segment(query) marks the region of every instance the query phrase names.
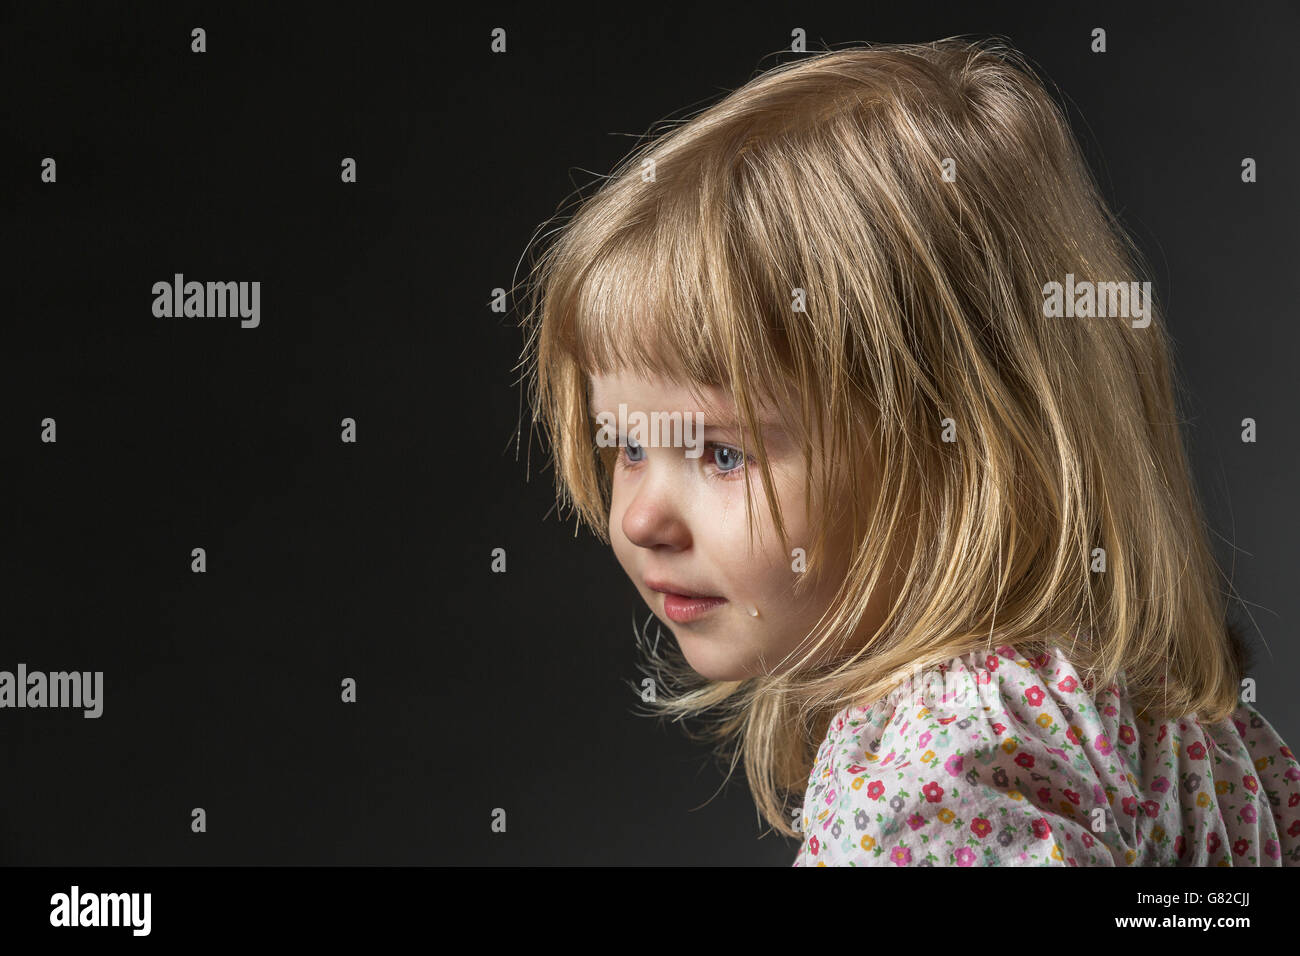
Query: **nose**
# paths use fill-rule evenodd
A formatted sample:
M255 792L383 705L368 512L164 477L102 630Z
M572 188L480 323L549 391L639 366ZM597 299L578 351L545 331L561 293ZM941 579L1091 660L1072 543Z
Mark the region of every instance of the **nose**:
M682 505L681 490L674 482L668 480L667 469L662 467L657 475L653 469L647 469L622 517L621 527L628 540L642 548L674 551L685 550L691 546L691 535Z

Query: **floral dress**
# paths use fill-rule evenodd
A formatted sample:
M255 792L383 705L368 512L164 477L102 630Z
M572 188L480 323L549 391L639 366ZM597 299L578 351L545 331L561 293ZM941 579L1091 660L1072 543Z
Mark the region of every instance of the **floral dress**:
M813 767L800 816L803 841L793 865L996 866L1278 866L1300 864L1300 764L1274 729L1253 707L1243 703L1223 723L1201 724L1194 715L1164 722L1135 717L1121 673L1117 681L1094 696L1057 646L1030 660L1005 644L994 652L976 651L937 668L927 680L869 706L849 706L833 716Z

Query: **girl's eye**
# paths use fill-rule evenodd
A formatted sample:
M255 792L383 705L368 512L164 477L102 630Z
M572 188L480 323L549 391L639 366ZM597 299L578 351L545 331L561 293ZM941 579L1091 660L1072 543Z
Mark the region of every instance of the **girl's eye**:
M742 474L746 465L756 463L753 456L744 456L741 450L732 446L711 442L705 446L710 451L712 463L718 468L718 475L712 476L726 480L733 480Z
M718 473L709 477L728 478L741 473L746 462L741 450L731 446L709 441L706 445L705 463L712 465ZM630 438L626 438L622 446L615 464L621 467L628 467L642 462L645 458L645 449ZM749 456L748 464L754 463L754 456Z
M744 462L740 451L730 446L712 444L713 460L721 472L725 473L736 470Z

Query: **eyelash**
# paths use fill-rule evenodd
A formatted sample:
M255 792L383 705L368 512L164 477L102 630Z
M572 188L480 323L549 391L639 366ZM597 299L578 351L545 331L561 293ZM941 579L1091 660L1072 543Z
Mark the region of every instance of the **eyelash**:
M705 476L712 480L738 480L730 476L743 474L750 465L757 464L753 455L744 457L746 461L729 470L719 472ZM718 442L705 442L704 446L705 454L701 457L706 460L708 464L713 464L712 452L717 449L725 449L734 453L738 457L743 453L737 447ZM627 460L626 450L629 446L625 444L619 444L615 464L618 469L628 469L643 463L642 461L632 462Z

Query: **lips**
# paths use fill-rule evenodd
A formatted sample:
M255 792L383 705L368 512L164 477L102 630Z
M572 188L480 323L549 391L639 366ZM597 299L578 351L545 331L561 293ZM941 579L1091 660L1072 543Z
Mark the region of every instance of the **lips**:
M647 579L646 586L652 590L663 594L663 608L665 616L676 623L688 623L727 603L727 599L719 596L703 594L700 590L676 583L657 579Z
M700 598L671 593L665 593L663 598L664 614L671 620L678 623L689 623L698 619L716 608L726 604L727 600L723 598Z

